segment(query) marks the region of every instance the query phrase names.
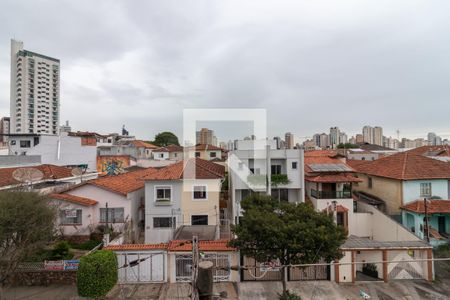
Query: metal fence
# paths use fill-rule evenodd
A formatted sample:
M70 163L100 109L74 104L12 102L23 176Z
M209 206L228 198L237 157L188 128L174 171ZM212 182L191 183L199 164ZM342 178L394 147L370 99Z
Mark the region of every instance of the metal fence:
M209 253L201 257L199 261L211 261L213 264L213 278L214 282L226 281L230 281L230 255L221 253ZM175 259L176 261L176 282L190 282L192 279L192 254L178 254Z

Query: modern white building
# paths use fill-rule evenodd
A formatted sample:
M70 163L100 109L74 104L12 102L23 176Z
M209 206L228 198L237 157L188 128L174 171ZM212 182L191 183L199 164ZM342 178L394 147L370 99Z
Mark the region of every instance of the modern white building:
M231 200L229 212L231 221L235 223L242 212L240 208L240 202L252 193L271 194L274 198L278 198L282 201L297 202L304 202L304 153L303 149L276 149L276 140L241 140L237 142L237 150L229 151L228 166L230 182L230 194ZM285 183L287 178L288 184Z
M60 106L60 63L59 59L40 54L23 49L23 42L11 40L10 106L10 114L11 122L10 133L27 133L50 134L56 135L58 133Z
M19 158L26 156L39 156L41 164L50 164L60 166L81 166L85 167L90 171L96 171L96 167L97 147L95 143L90 143L86 142L86 138L77 136L69 136L66 132L59 135L39 134L34 134L11 134L8 136L9 142L9 155Z

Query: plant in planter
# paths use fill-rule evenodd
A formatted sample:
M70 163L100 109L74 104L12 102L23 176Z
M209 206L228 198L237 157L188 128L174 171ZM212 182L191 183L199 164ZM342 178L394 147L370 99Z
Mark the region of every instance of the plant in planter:
M376 265L372 263L367 263L369 264L364 264L362 270L363 274L365 274L372 277L377 278L378 278L378 273Z

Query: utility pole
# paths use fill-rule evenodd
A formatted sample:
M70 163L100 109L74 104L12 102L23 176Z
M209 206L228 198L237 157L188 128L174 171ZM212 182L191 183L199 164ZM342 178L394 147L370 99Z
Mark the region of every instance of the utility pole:
M108 245L110 240L109 238L110 234L109 229L109 215L108 206L108 202L106 202L106 217L105 222L106 226L104 235L103 240L104 245L106 246Z
M425 218L425 227L424 231L425 237L427 242L430 243L429 229L428 214L427 198L424 198L424 202Z
M197 287L198 271L199 257L198 240L198 236L193 236L192 243L192 279L191 283L192 287L191 300L198 300L199 298Z

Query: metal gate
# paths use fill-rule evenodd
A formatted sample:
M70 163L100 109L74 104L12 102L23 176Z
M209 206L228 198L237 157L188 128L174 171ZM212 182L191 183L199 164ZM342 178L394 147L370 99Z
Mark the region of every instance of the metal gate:
M410 261L416 258L421 259L425 257L421 252L416 250L410 255L405 251L400 252L395 255L391 260L397 262L390 262L387 267L389 279L426 279L425 271L427 262L423 261Z
M134 283L157 282L165 282L166 263L165 252L124 252L122 253L116 253L118 261L119 270L118 271L118 279L119 283Z
M242 270L241 277L243 281L278 281L282 279L281 274L278 268L267 268L266 265L255 261L255 259L248 257L241 257L241 264L247 268L246 270ZM288 280L291 281L323 280L330 280L330 271L329 267L325 265L326 266L311 266L303 268L296 267L292 267L288 268Z
M211 261L213 264L213 278L214 282L229 281L231 272L229 268L230 266L230 255L221 253L209 253L201 257L199 261ZM190 282L192 279L192 254L177 254L175 259L176 261L176 282Z

